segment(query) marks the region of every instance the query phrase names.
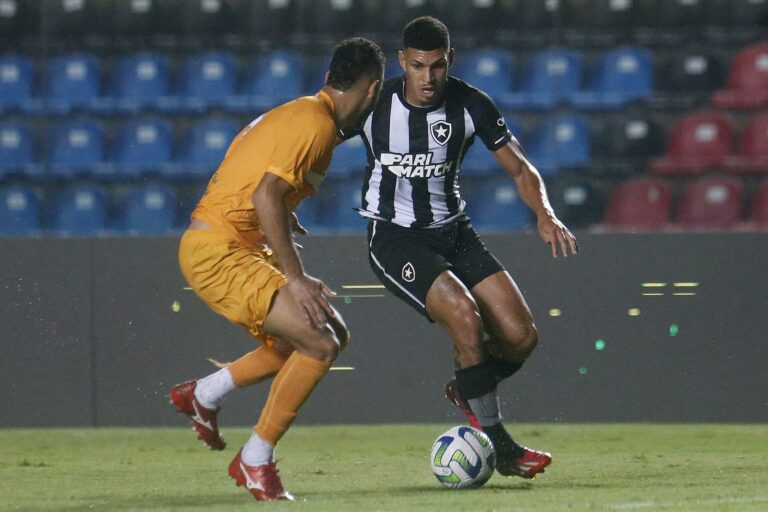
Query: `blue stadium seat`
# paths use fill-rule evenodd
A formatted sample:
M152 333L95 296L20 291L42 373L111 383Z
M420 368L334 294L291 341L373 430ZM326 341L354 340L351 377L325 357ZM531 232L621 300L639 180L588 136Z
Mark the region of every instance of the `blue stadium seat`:
M123 202L121 210L118 215L117 224L120 230L125 233L134 235L165 234L174 231L177 209L177 201L176 192L168 185L150 184L137 187L130 191Z
M191 127L182 139L179 157L172 166L163 170L163 177L173 180L194 180L209 179L223 159L230 144L239 131L239 126L234 120L223 118L212 118L199 121Z
M583 166L589 162L591 154L591 137L587 120L581 116L569 115L560 116L547 118L539 124L529 142L525 147L527 155L542 175L554 175L563 168Z
M226 107L234 111L240 111L245 108L254 108L262 110L267 110L281 103L294 99L302 94L304 85L304 77L306 64L303 56L297 52L285 50L280 50L258 57L247 70L241 94L225 100Z
M29 57L7 55L0 57L0 113L8 111L21 109L23 105L27 104L32 97L34 84L34 70L32 61Z
M8 121L0 123L0 180L9 175L20 175L30 179L37 179L43 177L43 167L36 160L36 143L34 134L30 127L23 123Z
M102 73L101 64L98 58L88 53L72 53L57 57L51 60L48 66L47 81L48 86L47 107L49 112L59 114L66 114L77 108L88 108L97 101L100 95L100 90Z
M135 112L144 107L156 107L171 111L178 107L178 98L170 97L170 74L168 61L165 55L151 52L143 52L122 58L116 65L112 78L116 107L121 112Z
M108 175L108 171L105 166L105 137L104 130L100 122L93 120L72 120L61 122L51 131L49 145L50 151L48 159L51 177L59 179L69 179L80 174L91 175Z
M469 215L473 225L481 232L505 231L523 229L530 224L530 210L518 194L514 181L507 177L491 179L482 179L480 183L467 186L464 198L467 203L466 210Z
M205 52L189 57L185 62L181 78L182 102L185 109L195 112L201 112L210 107L217 107L223 105L225 98L234 95L237 75L237 63L235 57L229 53L211 52Z
M570 97L571 104L578 108L587 110L612 109L618 109L630 102L645 98L652 92L653 82L653 73L651 52L645 49L629 47L622 47L605 53L600 59L597 68L592 74L585 89L573 93Z
M512 89L514 66L514 60L509 51L486 49L466 53L457 58L454 69L450 73L485 92L494 99L499 98L509 93Z
M40 230L39 215L39 202L37 196L32 188L20 185L13 185L0 189L0 236L13 236L34 234Z
M354 209L360 207L361 195L361 181L357 179L347 180L326 180L320 188L319 194L320 206L324 215L322 219L325 225L332 233L360 233L365 232L367 224L357 213Z
M464 159L461 166L461 175L471 177L487 176L497 172L501 169L492 152L488 150L482 141L477 138L465 155ZM505 120L511 133L519 138L520 129L514 121L505 115Z
M550 49L537 52L527 64L521 76L521 84L517 91L500 97L500 103L509 108L534 111L548 110L554 107L562 100L579 89L583 71L583 59L580 53L572 50L560 49Z
M347 140L337 146L334 152L328 171L329 178L337 179L355 176L362 176L362 172L367 163L367 154L365 144L359 135Z
M53 204L53 209L50 227L53 232L63 235L94 235L104 233L108 229L109 206L108 194L104 188L89 184L71 185L55 197Z
M125 178L136 179L148 174L159 174L164 166L170 163L172 150L172 136L171 125L167 120L153 117L145 117L140 119L136 119L125 124L116 137L114 148L114 162L118 175Z

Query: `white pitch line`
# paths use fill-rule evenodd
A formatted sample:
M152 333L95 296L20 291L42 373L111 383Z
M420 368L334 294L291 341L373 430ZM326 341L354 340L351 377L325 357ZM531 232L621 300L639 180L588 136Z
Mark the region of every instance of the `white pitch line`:
M722 498L703 500L687 500L675 502L657 502L653 501L641 502L631 502L606 505L605 508L613 510L631 510L655 507L661 508L680 507L690 510L691 507L701 507L743 503L763 503L768 502L768 496L758 496L754 497L742 497Z

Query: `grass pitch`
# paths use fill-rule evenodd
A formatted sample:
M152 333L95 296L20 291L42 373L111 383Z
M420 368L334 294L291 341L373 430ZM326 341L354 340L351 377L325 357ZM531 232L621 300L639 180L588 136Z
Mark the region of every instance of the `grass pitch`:
M348 511L584 511L607 510L698 511L768 511L768 428L764 425L666 425L632 424L570 425L510 425L514 437L528 445L552 451L554 461L545 474L534 481L494 476L481 490L443 490L430 472L429 451L434 438L452 425L434 425L404 425L293 427L282 441L277 454L285 487L296 495L297 503L257 503L226 476L227 465L249 433L249 429L223 429L230 446L223 452L211 452L198 443L189 429L55 429L0 430L0 510L47 511L236 511L267 510Z

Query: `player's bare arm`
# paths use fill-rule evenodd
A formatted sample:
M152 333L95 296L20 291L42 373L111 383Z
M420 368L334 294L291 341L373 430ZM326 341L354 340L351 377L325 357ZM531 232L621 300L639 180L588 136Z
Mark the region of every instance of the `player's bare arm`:
M284 288L299 305L305 314L305 320L321 329L335 313L326 298L335 295L323 282L306 274L291 235L292 227L292 218L285 204L285 196L294 189L288 182L273 174L266 173L253 195L252 200L263 231L272 249L277 256L282 271L288 280Z
M557 217L549 202L544 184L539 173L526 157L519 142L513 137L508 143L494 152L495 158L506 172L514 179L521 198L537 214L537 225L539 233L544 242L550 245L553 257L558 258L558 249L564 257L568 257L569 249L572 255L578 254L578 244L574 236L570 231Z

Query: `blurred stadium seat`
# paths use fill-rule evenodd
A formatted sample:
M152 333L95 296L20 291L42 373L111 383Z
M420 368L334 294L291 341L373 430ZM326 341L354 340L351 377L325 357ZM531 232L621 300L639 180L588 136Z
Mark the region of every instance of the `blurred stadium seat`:
M183 106L186 110L194 112L202 112L211 107L222 106L227 98L235 94L237 75L237 60L232 54L220 52L204 52L187 58L181 76L180 84Z
M10 111L21 109L23 105L29 101L33 94L34 80L34 69L32 59L26 56L10 55L0 56L0 114Z
M736 154L727 156L724 161L724 166L727 171L735 173L759 173L768 174L768 111L755 115L751 118L744 130L738 152Z
M562 100L576 92L580 87L583 71L583 59L580 53L566 49L547 49L536 53L530 59L521 75L521 84L517 90L508 94L501 96L501 101L504 106L518 110L548 110L554 107Z
M247 30L252 34L258 34L271 41L284 40L296 29L296 22L299 18L297 0L250 0L247 15Z
M104 233L108 229L109 209L109 197L105 188L90 184L77 184L68 187L57 194L54 200L50 227L53 232L63 235L94 235Z
M733 227L740 220L743 204L743 188L741 183L738 179L730 177L709 176L695 179L685 184L676 213L675 220L683 226L692 229L727 229Z
M115 103L117 110L123 113L135 113L145 107L156 107L165 104L167 110L171 110L177 105L172 101L168 99L170 88L170 73L168 59L164 54L153 52L141 52L120 59L114 69L112 78L114 91Z
M3 0L0 3L0 44L2 48L11 48L21 43L27 43L37 38L39 33L40 11L40 6L38 2L33 2L26 0Z
M620 108L631 102L646 98L652 92L653 84L653 71L650 51L642 48L628 47L622 47L605 52L600 58L596 69L589 74L583 89L570 94L570 103L577 108L588 110L615 109Z
M526 144L526 152L531 161L543 175L547 176L556 174L564 168L570 168L584 166L589 163L591 156L591 136L588 122L586 118L576 115L564 115L545 118L535 130L533 134Z
M451 74L482 90L493 98L502 98L512 90L514 63L511 53L505 50L485 49L462 53L457 57Z
M102 75L101 61L94 55L83 52L67 54L53 58L48 65L47 82L48 92L46 105L49 112L61 114L67 114L73 109L87 107L99 98Z
M221 162L230 144L239 131L239 126L235 121L225 118L208 118L196 122L184 135L181 140L181 146L178 156L173 165L162 170L162 176L171 180L208 180Z
M22 122L6 121L0 123L0 181L10 175L21 176L27 179L39 179L43 177L43 168L37 160L37 147L35 134L29 126Z
M758 108L768 106L768 42L745 47L734 56L730 64L727 86L725 90L717 91L712 97L713 105L718 108L729 109L741 108L745 109Z
M466 209L474 226L481 232L491 232L523 229L530 224L530 210L519 196L514 182L507 177L492 179L483 179L474 186L470 183L464 195L467 204Z
M299 4L299 22L303 30L314 36L315 40L332 35L332 39L338 40L357 34L362 26L366 24L364 4L363 0L297 0Z
M177 204L176 192L169 186L160 184L147 184L132 189L124 199L116 224L125 233L136 235L146 235L167 234L173 231L175 227Z
M225 104L227 108L236 112L251 108L266 110L280 103L291 100L301 95L304 85L304 77L306 64L303 55L291 50L279 50L260 56L254 60L248 69L241 90L241 94L225 99Z
M749 219L758 229L768 230L768 181L764 181L758 189L751 201Z
M613 174L626 174L635 172L639 170L645 170L647 162L651 157L660 155L663 151L665 142L662 126L657 120L650 116L642 115L622 115L605 123L595 142L596 150L594 151L595 157L591 162L589 172L608 175Z
M181 34L200 40L207 44L216 44L217 40L226 34L243 34L247 25L248 17L247 1L241 0L186 0L180 3L183 7L176 10L176 23Z
M113 150L113 160L117 171L117 175L126 179L137 179L150 174L159 174L164 166L168 165L171 161L172 153L172 129L169 121L160 118L150 117L144 117L130 121L123 125L116 138Z
M670 221L671 216L672 194L670 185L665 178L646 176L642 176L627 180L618 185L610 196L605 217L605 223L608 227L629 230L658 230L667 226Z
M598 180L575 173L571 173L556 177L547 184L550 201L559 219L572 229L585 228L602 220L605 206L605 194Z
M722 64L719 59L701 47L696 50L670 53L669 57L661 57L655 72L655 91L649 99L652 107L660 109L689 109L703 102L716 90L723 86L725 74Z
M688 115L678 119L669 138L666 153L663 157L653 160L651 164L651 171L658 174L679 174L683 175L700 174L715 166L721 165L727 155L731 152L732 136L732 126L730 120L722 114L705 114Z
M564 0L563 5L564 40L570 45L580 46L591 45L610 45L630 37L632 25L635 18L634 4L632 0Z
M356 179L348 180L329 180L323 182L317 197L321 211L320 219L324 226L335 233L361 233L366 231L367 222L359 216L354 209L360 207L361 201L361 181Z
M367 164L367 154L365 144L359 135L349 139L338 145L334 151L328 172L328 176L334 179L351 178L357 182L356 177L362 176L362 172Z
M39 201L35 192L31 187L22 185L13 185L0 188L0 236L16 236L34 234L40 230L40 210Z
M671 47L693 37L701 37L701 29L707 18L705 0L635 0L635 39L642 45L664 45Z
M49 154L48 161L50 168L50 176L57 180L68 179L81 175L98 175L104 172L105 156L105 133L100 121L85 119L75 119L68 121L64 121L55 126L49 136Z

